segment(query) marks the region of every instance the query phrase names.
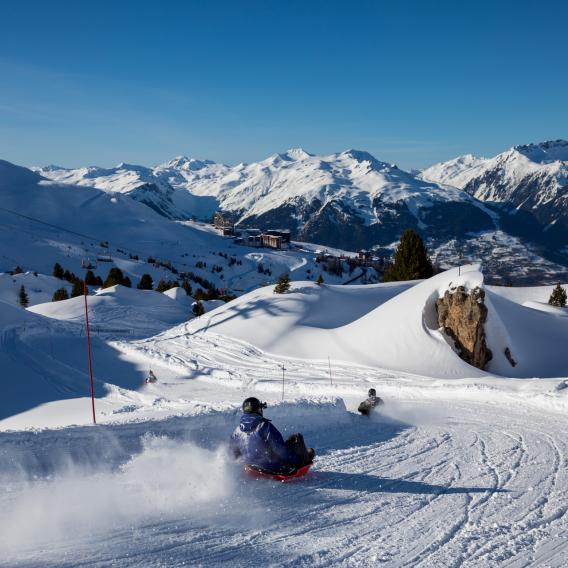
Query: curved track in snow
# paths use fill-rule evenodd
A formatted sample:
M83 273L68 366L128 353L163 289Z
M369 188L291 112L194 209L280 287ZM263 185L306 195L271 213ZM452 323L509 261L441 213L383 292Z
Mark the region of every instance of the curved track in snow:
M567 441L556 419L468 403L398 403L400 421L364 418L328 405L287 405L271 409L276 423L289 431L301 424L309 442L319 450L314 472L301 481L287 484L245 478L238 468L210 451L222 443L236 419L235 413L225 413L95 429L81 428L35 435L20 433L11 434L11 446L23 455L36 445L49 457L51 444L67 447L69 460L65 468L60 464L45 478L17 482L14 472L3 479L2 526L14 525L23 483L28 496L19 506L26 505L32 540L13 549L0 540L4 548L1 566L250 566L252 559L266 566L528 566L566 566L568 547L565 537L568 521ZM36 498L44 508L52 504L48 495L57 493L58 477L65 477L64 492L87 503L38 520L29 501ZM138 438L148 430L172 439L178 446L164 445L160 454L146 454ZM68 526L61 541L50 536L45 546L39 546L47 524ZM87 448L105 455L112 470L93 474L93 459ZM202 464L192 461L196 445L209 448ZM89 503L88 487L103 488ZM83 524L87 530L73 537L73 526ZM68 477L70 460L75 466L71 484ZM142 477L132 474L139 459ZM120 470L120 463L130 463L130 469ZM105 509L106 491L112 496ZM133 490L133 502L124 497ZM102 486L96 483L104 475Z

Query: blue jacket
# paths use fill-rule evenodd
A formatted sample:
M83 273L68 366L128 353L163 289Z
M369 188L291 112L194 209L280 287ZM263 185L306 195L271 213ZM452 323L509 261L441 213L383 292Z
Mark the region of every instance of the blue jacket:
M231 436L230 447L234 456L242 459L246 464L253 465L273 471L278 471L282 466L291 465L300 465L298 456L286 446L282 436L276 427L272 425L271 421L257 414L246 413L241 416L240 423Z

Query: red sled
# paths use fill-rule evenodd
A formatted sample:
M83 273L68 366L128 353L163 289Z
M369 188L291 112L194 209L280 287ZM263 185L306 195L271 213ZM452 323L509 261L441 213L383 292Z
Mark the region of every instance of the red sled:
M309 463L299 468L291 468L289 472L275 472L253 465L245 465L244 469L247 474L253 477L271 479L282 482L286 482L305 476L309 471L313 463Z

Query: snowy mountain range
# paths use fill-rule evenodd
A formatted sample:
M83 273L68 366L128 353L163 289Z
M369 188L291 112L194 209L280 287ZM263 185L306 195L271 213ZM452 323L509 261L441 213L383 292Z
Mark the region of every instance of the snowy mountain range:
M172 220L209 219L217 209L230 212L240 227L286 228L291 230L295 239L351 250L362 248L390 249L405 229L414 228L426 238L435 258L441 262L458 255L474 258L486 257L493 247L505 249L528 247L517 260L528 262L535 254L561 266L568 265L565 248L568 244L568 211L565 206L568 183L568 142L560 140L515 147L493 158L481 158L468 154L420 171L409 172L377 159L367 152L352 150L321 156L311 154L302 149L291 149L256 163L228 166L210 161L180 157L151 168L123 163L109 169L94 167L71 169L54 166L33 169L40 175L60 183L95 187L107 192L125 194Z
M449 161L437 164L423 171L422 178L433 182L448 184L464 190L480 201L498 204L524 212L526 226L540 225L552 238L566 245L568 234L568 141L557 140L542 143L516 146L492 158L477 158L471 155L461 156Z
M351 249L389 244L398 238L402 230L411 227L419 229L428 236L446 239L465 233L496 228L494 221L486 207L465 191L422 179L393 165L378 160L368 153L354 150L323 156L312 155L301 149L294 149L253 164L240 164L233 167L181 157L153 168L121 164L111 169L89 167L71 170L51 166L35 170L42 175L59 182L93 186L106 191L125 193L172 219L209 218L218 209L231 212L241 226L252 226L262 228L281 227L290 229L298 239Z

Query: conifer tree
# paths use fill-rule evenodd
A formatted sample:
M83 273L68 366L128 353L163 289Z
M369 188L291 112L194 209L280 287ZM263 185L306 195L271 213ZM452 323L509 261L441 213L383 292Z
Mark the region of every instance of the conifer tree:
M52 301L55 302L69 299L69 295L67 291L64 287L63 287L56 290L52 298Z
M84 295L84 282L78 279L74 279L71 293L71 297L77 297L83 295Z
M320 286L324 283L324 279L322 275L320 274L317 279L316 282L317 285Z
M190 284L188 280L186 279L184 279L182 285L182 287L185 291L188 296L191 296L192 294L192 289Z
M114 267L110 269L110 270L105 281L104 282L102 287L107 288L111 287L115 285L124 285L125 279L122 271L118 267Z
M290 281L289 276L286 272L278 278L277 283L274 289L274 293L283 294L288 292L290 288Z
M177 282L161 279L156 287L156 291L160 292L164 292L170 289L178 286Z
M433 274L433 267L425 246L420 236L414 230L410 229L404 232L401 237L400 242L395 254L394 262L386 271L383 278L383 282L397 281L401 281L430 278Z
M123 280L123 281L122 285L131 289L132 285L130 278L127 276L125 276Z
M86 271L85 279L85 283L90 286L94 286L97 285L97 279L94 274L91 270Z
M559 284L558 284L553 290L549 299L548 304L559 307L565 307L567 300L567 294L564 288Z
M137 286L138 289L145 290L152 290L153 288L153 280L150 274L144 273L146 274L143 274Z
M200 288L198 288L195 292L193 297L198 302L204 299L205 295L204 291Z
M19 303L23 308L27 308L29 304L29 298L24 286L25 285L21 285L19 292Z
M201 301L197 300L193 305L192 310L193 314L197 317L199 317L205 313L205 309Z
M23 269L18 265L13 271L12 274L14 275L23 273Z
M64 270L60 264L56 262L54 265L52 275L53 273L53 276L59 279L63 279L64 274Z

